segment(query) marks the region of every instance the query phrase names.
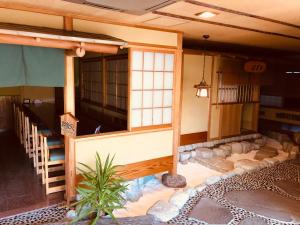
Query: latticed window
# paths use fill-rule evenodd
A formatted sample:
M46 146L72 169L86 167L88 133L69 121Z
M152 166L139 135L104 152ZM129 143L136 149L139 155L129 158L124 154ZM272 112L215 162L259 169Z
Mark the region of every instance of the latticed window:
M107 105L116 109L127 110L127 106L128 86L128 59L126 58L112 58L106 60L107 89L106 92L107 101Z
M174 68L174 54L159 52L136 50L131 51L131 128L168 124L172 123L173 88Z
M102 61L98 59L92 59L94 60L82 61L81 64L81 94L81 98L90 102L101 104L102 104L103 96L103 76L102 65Z

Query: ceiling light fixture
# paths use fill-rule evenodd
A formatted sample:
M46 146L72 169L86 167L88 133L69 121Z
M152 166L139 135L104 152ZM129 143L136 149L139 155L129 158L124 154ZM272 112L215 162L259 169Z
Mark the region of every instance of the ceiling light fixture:
M211 18L217 15L217 13L208 11L205 11L195 14L196 16L202 18L206 19Z
M206 82L204 77L205 73L205 54L203 54L203 68L202 79L200 83L195 85L194 84L194 88L198 89L197 90L196 93L196 97L209 97L209 86Z
M205 97L209 98L209 90L210 86L206 83L205 78L205 51L203 54L203 64L202 79L200 83L193 86L197 89L196 92L196 97ZM203 37L206 41L209 37L209 35L203 35Z

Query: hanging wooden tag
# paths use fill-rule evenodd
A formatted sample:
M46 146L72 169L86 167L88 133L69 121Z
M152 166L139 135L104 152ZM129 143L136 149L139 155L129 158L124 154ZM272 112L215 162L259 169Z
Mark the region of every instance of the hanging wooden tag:
M80 121L70 113L66 113L60 116L61 122L61 134L70 137L76 137L77 133L77 123Z

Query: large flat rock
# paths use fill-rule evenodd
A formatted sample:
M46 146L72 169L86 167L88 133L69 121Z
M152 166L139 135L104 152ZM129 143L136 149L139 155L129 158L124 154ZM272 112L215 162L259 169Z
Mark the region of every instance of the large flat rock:
M230 171L234 169L234 165L233 162L230 161L223 158L217 157L213 157L215 158L206 159L200 158L196 158L197 162L204 166L222 173Z
M300 222L300 214L299 201L287 198L273 192L266 190L254 190L252 191L232 191L225 194L225 198L232 204L235 206L268 218L275 219L284 222Z
M258 217L251 217L247 218L241 221L238 225L268 225L267 222L262 219Z
M233 215L231 214L230 210L222 206L215 201L211 199L207 198L202 198L193 209L189 215L190 218L196 219L200 221L203 221L209 224L227 224L233 219Z
M274 157L278 155L278 153L277 149L272 147L266 146L262 147L261 147L259 151L256 154L254 158L254 159L258 160L262 160L266 158L270 158Z
M275 184L276 186L288 194L297 198L300 198L300 183L295 182L287 180L280 180L282 181L277 181ZM300 203L299 204L300 206Z

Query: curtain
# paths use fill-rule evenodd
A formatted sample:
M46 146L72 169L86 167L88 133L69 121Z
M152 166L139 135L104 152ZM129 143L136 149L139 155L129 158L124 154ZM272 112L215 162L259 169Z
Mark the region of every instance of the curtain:
M65 69L64 60L64 51L60 49L56 49L48 48L25 46L15 45L4 45L0 44L0 87L21 86L34 86L57 87L64 87L64 73Z
M23 61L22 48L21 46L15 45L0 45L0 86L3 87L21 86L21 85L25 84L25 70Z

